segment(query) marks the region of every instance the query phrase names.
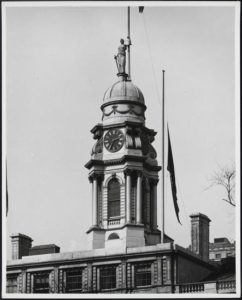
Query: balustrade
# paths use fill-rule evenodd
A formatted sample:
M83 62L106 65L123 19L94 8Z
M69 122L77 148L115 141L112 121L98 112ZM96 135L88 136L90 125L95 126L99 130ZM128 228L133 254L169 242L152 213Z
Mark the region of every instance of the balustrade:
M179 293L199 293L204 292L204 283L190 283L192 284L188 284L180 285L179 288Z

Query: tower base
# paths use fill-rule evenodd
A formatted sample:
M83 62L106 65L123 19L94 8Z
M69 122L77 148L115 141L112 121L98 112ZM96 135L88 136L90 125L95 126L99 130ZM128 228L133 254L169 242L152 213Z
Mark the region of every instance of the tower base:
M123 227L119 228L111 229L106 231L105 242L105 248L115 247L124 248L145 246L144 229L144 225L125 224Z
M124 249L134 247L140 247L144 246L160 244L161 242L161 233L159 229L153 230L145 229L143 224L138 225L136 224L126 224L118 228L116 227L114 228L104 229L97 226L93 226L87 231L88 237L88 250L104 248L107 249ZM169 242L168 241L167 237L165 242Z
M88 244L87 246L88 250L98 249L100 248L104 248L105 246L105 230L97 226L93 226L86 232L88 235Z

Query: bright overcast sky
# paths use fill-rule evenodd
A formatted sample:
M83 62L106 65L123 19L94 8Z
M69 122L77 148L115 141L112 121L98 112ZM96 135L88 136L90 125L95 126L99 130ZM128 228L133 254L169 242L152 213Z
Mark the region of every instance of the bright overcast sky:
M104 93L117 79L114 57L121 37L127 38L126 7L100 7L7 7L6 12L6 68L7 146L9 213L7 219L8 250L10 242L9 235L16 232L28 235L34 239L33 245L54 243L61 247L61 251L85 249L87 242L86 230L91 226L91 185L88 180L88 170L83 166L88 162L94 141L90 129L101 121L102 114L100 109ZM146 126L158 132L154 145L161 165L161 121L162 69L165 69L166 118L169 124L178 190L178 201L182 226L177 222L173 206L168 172L166 175L166 200L165 223L166 233L174 239L177 244L186 247L190 244L190 214L196 212L205 213L210 219L210 242L216 237L235 239L235 208L220 200L225 196L223 188L217 187L205 190L209 184L208 179L218 165L229 165L235 161L235 7L145 7L143 14L139 14L138 8L131 8L131 72L133 82L142 90L147 107L146 116ZM159 183L158 194L158 217L159 229L161 224L161 188Z

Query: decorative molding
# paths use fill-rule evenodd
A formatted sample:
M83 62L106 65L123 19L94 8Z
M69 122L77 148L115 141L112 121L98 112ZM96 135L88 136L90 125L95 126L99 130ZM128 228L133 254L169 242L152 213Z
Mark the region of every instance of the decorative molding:
M128 105L128 109L124 110L120 110L118 109L118 105L114 105L113 104L112 109L109 113L105 113L103 109L103 114L102 121L104 117L107 117L111 115L112 114L117 114L115 113L122 114L131 114L131 115L133 114L139 117L144 117L144 113L143 112L139 113L135 111L135 106L130 104Z
M102 153L103 151L103 137L101 137L95 144L92 149L91 155L98 154L98 153Z
M26 286L27 284L26 289L26 293L31 293L32 292L31 281L31 273L27 273L26 278L27 276L26 280L27 282Z
M23 289L23 278L24 274L22 273L18 275L17 278L17 292L19 293L23 293L24 292Z
M144 175L142 171L140 170L136 170L136 175L137 177L141 177L141 180Z
M147 108L146 105L143 103L139 101L123 100L119 100L117 101L110 101L106 103L103 103L101 106L101 108L102 112L104 108L111 105L113 106L117 106L117 104L127 104L131 106L136 105L140 106L144 108L144 112Z
M95 131L94 134L93 138L96 139L101 139L103 135L103 130L101 129L99 129Z
M159 179L157 178L149 178L150 185L153 186L157 186L157 185L159 181Z
M91 226L86 232L87 234L91 232L92 231L104 231L104 229L96 225L97 226L93 225L95 226Z
M88 271L87 267L83 269L83 274L82 272L83 276L83 282L82 280L83 286L83 292L87 292L88 290Z
M157 132L152 129L150 129L146 127L142 123L133 121L127 121L126 119L126 121L116 124L110 124L104 125L100 123L99 123L96 125L91 129L91 133L93 133L93 135L96 131L100 130L102 131L106 129L120 128L128 126L135 127L135 128L140 130L144 132L150 136L156 136Z
M99 183L103 181L104 179L104 174L92 173L88 178L91 183L96 179Z
M152 159L156 159L157 155L156 151L152 145L150 143L149 148L148 156Z
M93 159L89 160L85 165L86 168L90 170L93 165L99 166L116 165L120 165L130 160L137 162L143 162L143 165L145 169L152 171L160 171L162 166L152 165L147 162L146 161L147 158L143 156L128 155L124 155L124 156L118 159L107 160L103 160Z
M119 175L116 174L118 173L113 173L111 174L109 175L111 176L108 176L104 183L103 187L107 188L110 180L114 179L114 178L118 180L120 185L120 186L124 185L124 183L122 179Z
M135 172L131 169L128 169L128 168L124 170L124 175L126 176L130 176Z
M92 290L95 292L97 289L97 269L94 265L92 268Z
M60 268L59 271L59 279L58 277L59 281L59 293L64 293L65 292L64 287L64 282L63 273L63 269Z

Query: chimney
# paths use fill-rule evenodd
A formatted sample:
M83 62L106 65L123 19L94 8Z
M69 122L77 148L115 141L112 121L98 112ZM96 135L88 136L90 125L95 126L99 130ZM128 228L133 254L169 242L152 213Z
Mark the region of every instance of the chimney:
M211 221L206 215L199 213L194 214L190 215L191 221L191 251L199 255L202 259L207 260L209 259L209 222Z
M12 253L12 258L13 260L22 258L22 256L28 256L29 254L29 249L31 248L33 240L29 237L25 235L20 233L16 233L11 235Z

